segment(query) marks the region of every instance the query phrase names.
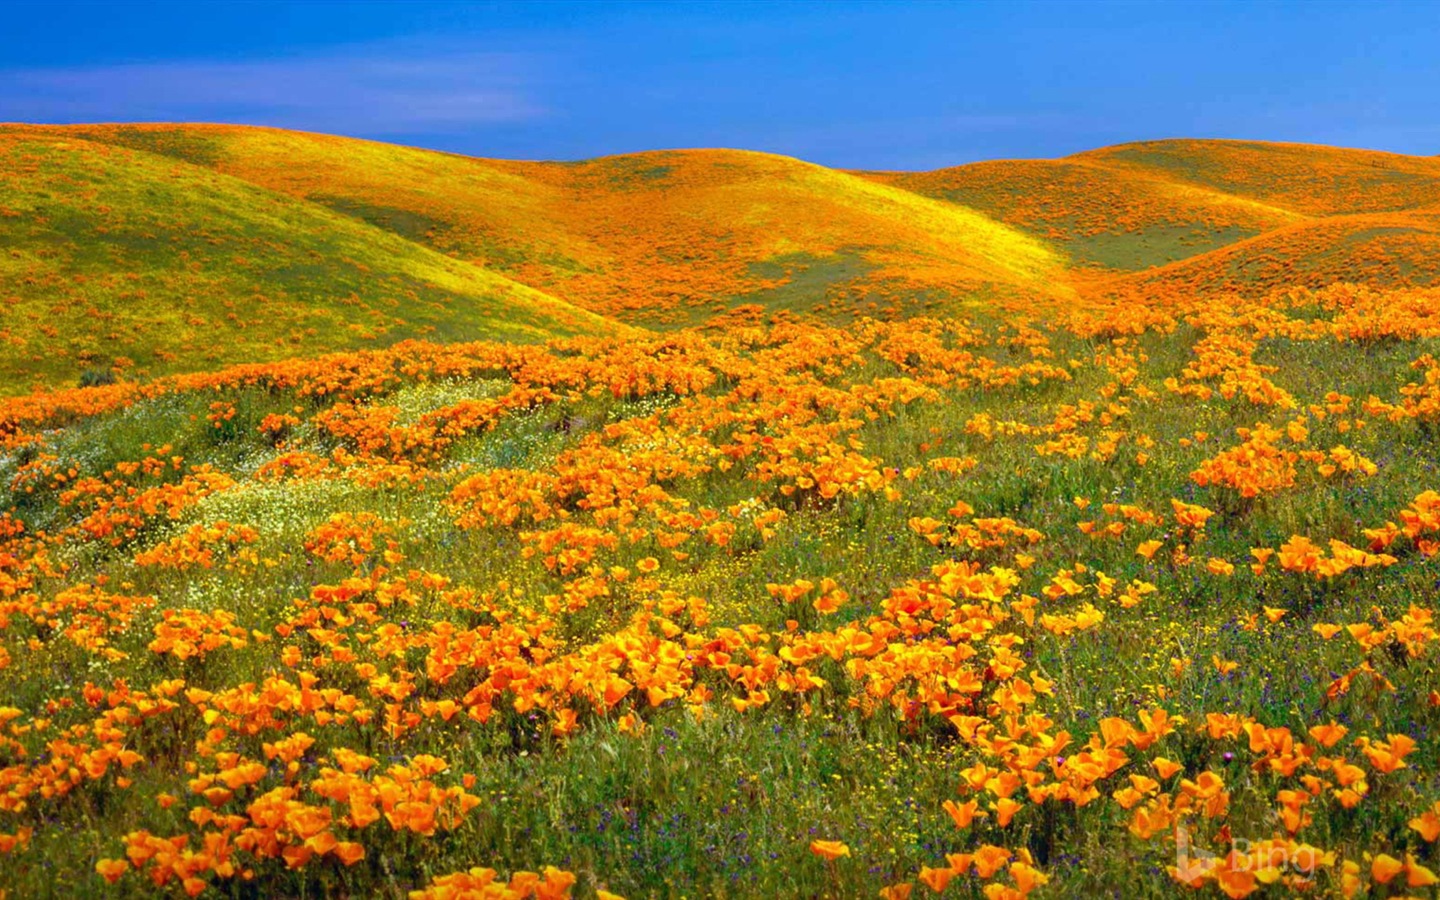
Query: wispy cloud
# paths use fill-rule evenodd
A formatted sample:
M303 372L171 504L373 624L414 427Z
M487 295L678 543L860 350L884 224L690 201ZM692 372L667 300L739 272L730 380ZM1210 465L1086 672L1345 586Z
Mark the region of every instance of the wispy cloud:
M122 121L202 121L247 123L336 133L392 135L460 130L475 126L532 120L545 114L533 91L537 60L522 54L468 51L451 46L429 47L413 44L360 47L321 56L228 62L178 61L65 68L0 69L0 121L73 122Z

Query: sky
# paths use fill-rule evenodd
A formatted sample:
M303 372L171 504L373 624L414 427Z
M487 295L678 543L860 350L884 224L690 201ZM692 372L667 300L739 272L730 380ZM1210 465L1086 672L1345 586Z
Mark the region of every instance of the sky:
M994 158L1054 157L1125 141L1188 137L1298 141L1434 155L1440 146L1440 0L1089 2L1085 0L929 3L613 3L294 2L5 0L0 6L0 122L200 121L267 125L391 141L478 156L561 160L677 147L730 147L781 153L838 168L929 169Z

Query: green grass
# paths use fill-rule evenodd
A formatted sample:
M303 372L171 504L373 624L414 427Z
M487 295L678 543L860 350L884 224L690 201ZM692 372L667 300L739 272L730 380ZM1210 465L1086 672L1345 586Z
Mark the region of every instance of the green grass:
M1057 360L1082 360L1071 381L988 388L950 386L857 428L864 452L902 470L937 455L974 455L979 466L959 477L926 470L898 483L898 498L867 492L831 503L796 503L773 539L720 548L692 540L685 563L664 562L664 587L707 600L715 628L753 623L781 633L796 615L805 629L864 619L895 589L949 557L909 531L911 516L936 516L962 498L981 515L1008 515L1045 532L1022 590L1036 593L1052 573L1080 561L1119 580L1147 579L1161 590L1133 610L1087 594L1106 614L1099 628L1065 638L1038 631L1024 650L1030 666L1057 684L1044 712L1083 743L1100 719L1159 704L1193 723L1159 748L1193 775L1206 767L1221 774L1235 795L1229 823L1238 836L1271 833L1274 780L1254 773L1238 743L1233 760L1192 732L1208 711L1234 711L1295 732L1336 717L1358 734L1433 733L1440 713L1426 703L1434 659L1378 662L1397 690L1325 698L1330 679L1356 663L1353 646L1312 635L1311 623L1366 621L1375 607L1393 617L1433 593L1434 564L1412 557L1390 570L1348 574L1329 583L1244 569L1249 547L1277 545L1293 533L1363 542L1358 530L1384 521L1437 479L1433 439L1415 426L1383 422L1342 435L1330 420L1312 422L1312 446L1345 442L1381 465L1376 477L1354 483L1307 480L1240 513L1221 513L1190 553L1238 563L1230 579L1135 556L1134 545L1151 531L1136 525L1120 540L1085 537L1077 528L1109 500L1165 511L1172 496L1220 509L1221 497L1190 482L1189 471L1234 439L1233 428L1290 416L1241 401L1190 402L1168 395L1160 384L1188 363L1197 332L1185 325L1172 335L1145 334L1140 382L1158 392L1151 401L1131 396L1120 429L1154 439L1151 462L1139 466L1128 442L1113 460L1035 456L1036 436L981 438L963 428L976 413L1042 426L1062 404L1099 399L1110 378L1092 361L1106 348L1053 331L1047 341ZM639 711L649 726L641 737L617 733L614 719L589 716L571 741L552 738L543 715L503 712L490 724L432 719L398 743L359 726L305 727L327 747L348 745L384 759L430 752L474 776L482 804L460 827L424 840L377 832L386 849L352 869L269 870L254 888L266 894L399 896L435 875L482 864L508 871L554 864L578 873L582 897L600 886L628 897L865 896L982 841L1029 848L1060 896L1170 896L1168 845L1129 837L1123 813L1110 802L1028 809L1019 827L958 832L940 807L977 754L938 719L905 724L885 710L867 716L847 704L845 668L822 658L813 670L831 683L805 715L791 697L740 715L721 697L698 719L678 703ZM163 436L191 463L208 462L242 481L121 549L67 543L56 556L74 568L39 590L105 577L167 605L232 610L248 630L271 634L314 585L339 583L351 567L314 561L299 545L332 512L373 512L393 524L404 568L435 572L481 591L509 585L518 609L535 609L566 581L521 555L520 528L456 529L442 499L461 474L490 467L544 469L615 424L684 411L688 400L662 392L638 401L579 395L458 441L433 467L436 482L366 487L345 479L258 485L247 479L276 452L253 428L265 414L290 409L295 399L250 388L220 395L237 407L236 428L218 433L204 418L214 394L165 396L49 435L43 448L83 474L98 475ZM185 778L161 765L139 772L128 797L97 784L17 818L38 826L31 848L0 860L0 878L25 896L143 896L148 888L133 875L109 892L91 872L95 859L119 856L119 836L141 827L166 835L187 832L186 800L165 811L148 800L162 790L186 797ZM0 673L4 702L26 709L121 675L139 687L172 676L213 691L275 671L275 644L253 644L185 664L145 651L157 613L148 611L115 642L131 659L102 663L53 636L39 653L20 650L28 623L5 635L15 664ZM1303 403L1320 402L1328 389L1394 399L1413 357L1440 349L1432 340L1375 347L1318 341L1266 340L1256 358ZM1306 839L1355 859L1362 850L1431 854L1404 827L1435 795L1436 747L1424 741L1403 774L1374 778L1374 794L1354 814L1320 808ZM220 568L186 573L136 567L129 557L199 521L256 526L256 554L271 561L258 577ZM496 397L505 384L494 379L410 381L371 402L397 406L404 422L466 398ZM765 585L833 574L853 597L832 622L773 601ZM561 619L564 647L603 639L639 608L624 591ZM695 508L720 508L767 491L735 471L679 480L668 488ZM145 729L135 745L154 760L184 760L200 726L181 716L172 731ZM481 621L422 590L414 603L386 614L412 628L443 619L467 627ZM47 493L3 498L26 523L56 531L75 515ZM901 374L869 353L836 372L811 359L801 369L838 386ZM807 850L814 838L844 840L853 854L827 867ZM649 541L605 556L604 565L630 565L658 550ZM1279 625L1243 627L1262 604L1291 610ZM1001 363L1018 360L993 332L978 354ZM293 440L321 452L336 443L304 425ZM0 484L8 484L29 453L11 453L0 465ZM1208 664L1212 656L1240 663L1238 674L1222 677ZM327 682L354 686L344 669L325 669ZM1200 429L1214 436L1202 446L1178 446ZM237 749L258 754L257 739L235 738ZM1181 675L1171 671L1173 657L1194 661ZM1006 565L1009 552L975 556ZM429 697L449 691L421 681Z
M1235 226L1211 229L1201 225L1154 226L1138 233L1105 233L1075 236L1062 244L1076 264L1095 265L1121 271L1138 271L1205 253L1254 236L1260 232Z
M1276 834L1275 790L1297 784L1256 768L1244 741L1212 741L1196 732L1208 713L1235 712L1296 734L1332 718L1352 728L1337 752L1359 760L1352 738L1407 733L1421 742L1405 770L1371 777L1371 796L1347 811L1322 792L1300 837L1355 862L1381 851L1436 866L1437 850L1406 825L1440 796L1434 645L1413 660L1384 647L1368 658L1394 690L1364 684L1330 697L1332 682L1363 658L1347 634L1323 641L1312 625L1362 623L1434 605L1437 563L1412 552L1394 566L1321 579L1248 567L1251 551L1301 535L1356 544L1440 480L1434 425L1369 417L1362 429L1308 414L1309 447L1350 446L1379 465L1374 477L1321 480L1303 462L1296 486L1244 503L1190 475L1257 421L1282 426L1334 391L1395 402L1436 338L1370 343L1264 338L1254 360L1300 409L1178 397L1163 386L1190 364L1204 329L1189 321L1115 345L1079 338L1057 322L1007 323L976 297L922 299L975 307L974 373L938 378L938 354L962 350L957 331L891 359L915 333L839 316L846 329L717 330L550 352L543 364L517 370L558 391L554 401L460 436L401 479L369 466L306 480L260 481L255 473L289 449L336 460L355 447L310 420L338 401L263 387L171 391L104 414L58 420L0 449L0 506L46 544L5 543L0 581L0 704L22 711L0 748L0 773L31 772L59 730L95 721L84 685L145 689L171 678L210 692L297 674L278 656L284 643L321 653L311 622L286 637L278 630L346 579L374 577L404 597L376 611L390 635L554 619L515 659L596 650L640 620L657 595L613 574L658 557L657 590L704 600L708 624L673 614L688 654L730 627L803 634L869 622L897 592L951 558L1019 569L1019 592L1041 597L1052 576L1083 563L1084 595L1040 602L1040 613L1067 614L1093 602L1104 621L1068 636L1014 624L1026 673L1052 680L1056 695L1033 706L1083 746L1104 719L1159 705L1189 723L1106 780L1095 803L1028 805L1008 829L987 820L958 831L940 805L958 794L959 771L988 757L937 713L902 717L887 701L866 712L866 688L849 665L822 655L808 665L827 685L804 698L779 691L764 709L734 710L743 691L717 668L701 678L717 694L700 715L675 698L657 706L632 696L608 716L584 708L576 735L557 738L547 713L501 698L490 721L429 717L398 739L378 727L293 716L279 730L226 736L221 747L259 760L266 742L302 729L318 739L299 769L310 780L331 748L350 747L391 764L422 753L442 756L482 802L459 826L423 839L379 823L359 835L368 857L354 868L259 861L254 882L216 879L207 896L402 896L438 875L484 864L508 873L553 864L577 873L582 898L602 888L630 897L864 897L986 842L1028 851L1051 880L1048 896L1173 897L1173 843L1135 838L1111 794L1158 755L1222 776L1233 796L1227 827L1247 840ZM71 383L85 370L158 374L424 337L532 339L615 327L498 276L421 247L448 226L409 209L326 195L308 204L191 164L223 165L223 153L200 135L121 129L108 149L81 141L0 133L0 273L5 287L0 384ZM134 872L107 889L93 866L122 856L128 832L197 836L189 778L215 764L195 750L208 724L186 703L126 732L127 746L146 757L124 791L110 776L0 812L0 834L33 827L32 843L0 857L0 885L19 897L152 897L155 888ZM526 532L558 525L669 530L657 508L638 502L601 521L588 500L640 470L644 452L683 445L710 465L700 475L658 477L675 510L740 521L730 509L749 502L785 511L768 540L745 530L724 547L692 535L677 559L651 533L623 538L571 578L546 568ZM65 491L158 452L184 460L136 486L181 482L185 468L208 464L237 482L170 517L154 514L117 546L73 532L85 511ZM850 451L879 461L895 489L823 497L754 478L755 458L722 453L743 423L776 440L809 423L836 429L825 456ZM544 523L460 528L447 498L465 476L498 468L558 474L585 486ZM513 387L494 349L470 378L435 370L418 349L361 406L393 408L397 428L471 400L494 400ZM791 254L751 268L786 285L724 300L810 316L828 315L826 289L871 274L860 253ZM67 612L26 614L71 586L104 583L109 591L155 598L109 638L125 658L109 659L64 637ZM1181 226L1072 240L1071 259L1133 269L1245 236ZM1037 544L976 551L931 546L909 527L913 517L942 519L962 499L981 517L1010 517L1045 534ZM249 643L185 661L148 650L163 608L234 612ZM432 678L423 647L376 655L377 624L327 618L365 660L418 686L406 703L462 696L487 673ZM136 564L135 553L220 521L257 529L253 564L222 552L215 568L178 570ZM336 513L374 514L387 523L395 557L328 563L304 548L313 531ZM1114 455L1038 456L1045 434L977 434L976 416L1039 430L1082 401L1114 419L1077 428L1093 443L1120 431ZM1083 534L1108 501L1168 514L1172 497L1218 511L1202 534L1134 524L1118 539ZM851 597L832 618L773 599L767 585L831 576ZM675 174L663 158L598 167L595 177L628 190L662 189ZM930 377L935 394L881 411L868 386L903 377ZM380 705L368 679L348 664L304 662L324 683ZM715 376L698 396L644 384L679 360ZM1159 589L1132 609L1095 590L1095 572ZM1059 367L1031 380L989 384L978 374L1039 359ZM1134 386L1119 388L1101 363L1117 349L1142 353ZM606 576L610 592L570 611L551 612L580 581ZM303 419L280 448L256 429L278 413ZM808 850L812 839L844 840L852 854L827 865ZM925 467L936 456L974 457L976 467L958 476ZM278 764L226 811L287 782ZM46 460L65 480L30 485L24 475ZM575 460L608 452L605 470L589 482ZM487 598L470 608L445 596L451 586ZM979 880L959 878L951 895L981 897ZM1167 541L1152 560L1134 550L1148 536ZM643 734L620 733L621 710L645 723ZM207 417L218 402L236 412L217 429ZM1236 564L1231 577L1207 572L1210 557ZM1275 624L1257 617L1266 605L1289 611ZM1194 562L1180 565L1170 553L1182 541Z

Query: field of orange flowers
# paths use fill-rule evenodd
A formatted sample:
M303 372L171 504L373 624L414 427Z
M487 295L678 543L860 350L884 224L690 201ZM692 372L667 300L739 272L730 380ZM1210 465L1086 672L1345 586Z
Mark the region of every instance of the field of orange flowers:
M830 326L747 315L661 336L560 338L544 345L425 343L6 399L0 409L0 888L12 897L319 896L446 898L884 896L1432 896L1440 876L1440 630L1433 619L1440 552L1440 290L1338 286L1265 295L1086 305L1031 318L1013 313Z

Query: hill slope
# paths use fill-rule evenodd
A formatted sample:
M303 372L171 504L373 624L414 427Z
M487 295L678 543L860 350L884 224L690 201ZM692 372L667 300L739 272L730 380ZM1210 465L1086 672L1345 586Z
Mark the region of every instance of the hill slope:
M1059 256L1044 243L972 210L785 157L731 150L653 152L570 163L485 160L357 140L260 128L155 125L83 127L80 132L92 139L168 153L371 222L459 259L481 264L586 308L649 324L693 322L735 303L759 302L771 307L810 309L829 301L840 315L855 310L855 296L903 301L975 293L1066 295Z
M1063 249L1074 267L1090 271L1077 280L1082 289L1094 284L1165 285L1176 289L1262 291L1295 279L1311 285L1351 279L1387 285L1429 284L1433 279L1424 260L1433 259L1430 210L1440 205L1440 159L1308 145L1208 140L1171 140L1119 145L1056 160L994 161L923 173L863 173L867 178L975 208ZM1164 273L1145 272L1163 266Z
M1070 159L1103 164L1119 170L1160 174L1179 182L1206 187L1310 215L1321 216L1357 213L1396 212L1440 203L1440 159L1317 145L1243 141L1201 140L1168 140L1117 145L1082 153Z
M1258 294L1283 285L1360 281L1388 287L1436 283L1440 159L1301 145L1188 140L1127 144L1054 160L993 161L922 173L837 171L780 156L732 150L659 151L568 163L480 159L360 140L261 128L199 125L0 126L0 276L9 287L0 328L0 378L10 384L71 381L83 370L119 363L155 373L387 343L408 337L528 339L625 327L694 325L735 306L804 313L842 322L862 314L902 316L982 303L1080 302L1088 295L1165 296L1221 291Z
M868 177L922 194L971 206L1011 225L1052 242L1070 256L1073 265L1128 271L1178 259L1305 219L1300 213L1172 180L1161 174L1075 159L984 162L930 172L908 173L867 173Z
M1248 239L1166 265L1117 277L1100 274L1081 282L1089 292L1118 290L1155 299L1184 294L1228 292L1251 295L1294 286L1319 288L1342 281L1387 286L1432 286L1440 282L1440 211L1432 209L1392 213L1374 213L1320 218L1269 231Z
M32 381L72 381L83 370L119 364L152 373L196 369L234 362L265 360L336 349L382 345L413 337L536 340L555 335L612 332L615 325L500 275L462 263L356 219L261 188L240 179L161 156L41 130L8 129L0 133L0 272L5 302L0 315L0 381L19 388Z

